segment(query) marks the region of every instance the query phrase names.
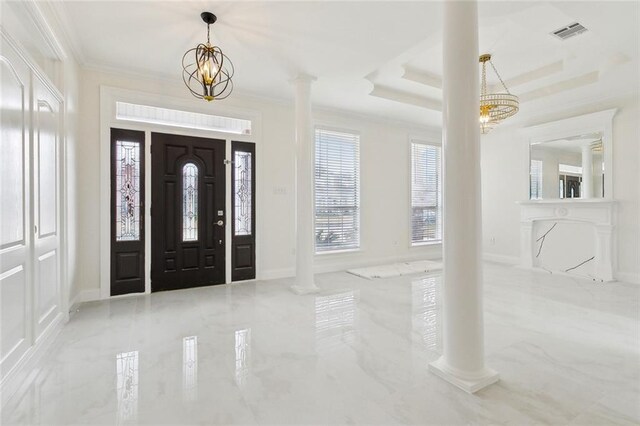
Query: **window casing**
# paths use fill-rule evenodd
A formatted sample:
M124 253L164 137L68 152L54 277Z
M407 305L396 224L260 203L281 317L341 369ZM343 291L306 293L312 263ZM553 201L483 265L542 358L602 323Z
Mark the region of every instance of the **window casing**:
M442 202L441 149L440 145L412 142L411 147L411 245L417 245L441 242L442 238Z
M315 128L315 179L314 183L315 201L315 243L316 253L360 249L360 183L359 138L358 134Z

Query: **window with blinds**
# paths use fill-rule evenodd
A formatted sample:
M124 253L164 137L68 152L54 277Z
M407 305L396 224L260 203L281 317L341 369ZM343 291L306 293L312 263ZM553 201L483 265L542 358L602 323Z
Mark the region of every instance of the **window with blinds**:
M542 189L543 167L543 162L540 160L531 160L530 177L530 199L542 199Z
M442 241L442 190L441 167L441 146L422 143L412 143L411 148L411 240L413 246L427 243Z
M323 252L356 249L360 247L360 217L359 213L360 203L359 194L360 190L359 173L359 135L317 128L315 134L315 245L317 253Z

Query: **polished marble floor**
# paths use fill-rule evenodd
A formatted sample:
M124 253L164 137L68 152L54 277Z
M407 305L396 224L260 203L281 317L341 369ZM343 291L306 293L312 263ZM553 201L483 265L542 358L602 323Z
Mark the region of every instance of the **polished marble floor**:
M427 363L437 358L441 345L441 279L436 276L407 276L369 281L343 272L318 275L319 295L296 296L289 290L290 279L160 293L147 296L80 305L31 376L29 385L3 408L2 424L470 424L640 424L640 340L639 331L640 287L622 283L604 284L496 265L485 264L486 352L489 366L500 372L501 382L470 396L427 372Z

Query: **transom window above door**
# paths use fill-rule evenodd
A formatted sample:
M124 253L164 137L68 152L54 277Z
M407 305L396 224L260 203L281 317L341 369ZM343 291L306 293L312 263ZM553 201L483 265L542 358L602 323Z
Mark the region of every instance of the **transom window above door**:
M115 119L120 120L176 127L220 132L225 133L244 135L252 135L252 121L245 119L207 114L193 112L117 101L115 107Z

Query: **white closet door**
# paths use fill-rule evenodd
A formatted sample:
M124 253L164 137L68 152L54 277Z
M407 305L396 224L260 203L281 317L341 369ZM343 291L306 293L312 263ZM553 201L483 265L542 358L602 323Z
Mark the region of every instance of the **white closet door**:
M0 377L4 377L31 345L31 324L30 254L31 234L27 231L30 227L29 206L29 91L30 70L16 52L2 40L0 47L0 223Z
M34 77L33 86L34 95L33 100L33 185L34 253L34 325L37 340L60 312L60 258L59 189L60 104L56 98L42 82Z

